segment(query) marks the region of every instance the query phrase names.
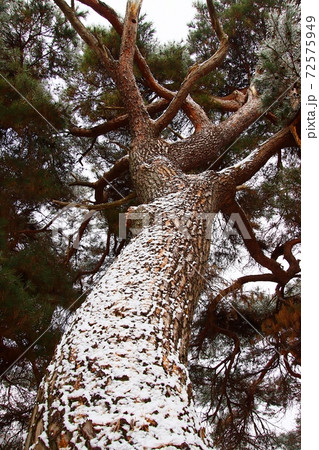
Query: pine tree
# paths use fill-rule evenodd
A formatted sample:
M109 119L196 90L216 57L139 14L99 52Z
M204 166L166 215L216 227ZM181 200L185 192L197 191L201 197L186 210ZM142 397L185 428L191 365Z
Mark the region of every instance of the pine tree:
M58 142L60 149L69 143L71 163L79 159L71 184L81 199L75 205L95 214L86 216L75 237L82 247L78 247L70 240L66 257L67 265L77 265L76 283L86 284L98 274L102 277L78 312L57 349L39 390L26 447L51 448L68 445L109 448L118 445L134 448L169 446L173 448L208 448L211 444L218 448L271 448L277 438L273 430L267 428L267 408L272 414L298 400L300 353L300 301L298 279L300 268L296 253L300 241L299 140L300 132L297 31L298 27L298 3L262 2L257 10L250 1L212 3L196 4L197 15L191 25L188 44L155 45L153 26L142 17L138 29L138 11L141 1L129 1L125 21L104 3L87 0L80 2L92 8L114 27L85 27L78 9L70 8L64 0L54 0L83 42L71 72L58 72L66 87L60 104L52 104L52 122L57 129L68 130L77 140L68 137ZM61 182L61 192L46 191L62 207L71 208L66 170L69 166L64 152L58 152L53 166ZM207 405L212 436L197 424L189 373L195 390L195 399ZM249 272L232 281L226 280L228 267L233 268L245 257L249 264ZM246 288L246 284L261 281L275 283L275 296ZM125 240L118 241L118 215L126 212ZM97 181L82 177L80 166L86 161L97 175ZM38 273L38 281L55 273L47 266ZM105 246L101 248L96 237L104 232ZM45 238L40 234L35 246L39 250ZM277 39L282 39L275 55L272 49ZM267 108L279 95L284 99ZM285 60L285 67L277 63L276 58ZM37 130L37 138L43 139L43 131ZM117 258L112 264L111 247ZM33 292L43 292L37 283ZM280 436L283 443L292 436ZM226 231L237 229L237 235Z
M65 177L72 159L66 152L67 148L59 135L52 136L52 127L61 128L64 122L61 107L53 98L46 83L49 78L67 73L73 63L70 57L72 48L77 45L76 36L63 17L54 7L45 5L40 2L2 1L0 5L0 17L1 25L0 36L1 48L0 67L1 71L0 88L1 93L0 110L1 151L0 158L0 265L1 269L0 288L0 370L2 375L0 424L1 428L1 448L17 448L22 438L21 431L26 429L35 395L34 392L39 384L61 334L61 329L56 316L57 309L67 308L77 296L73 288L71 271L62 264L63 253L57 247L46 227L46 218L53 210L51 204L53 198L64 200L71 199L71 192L65 184ZM56 324L49 328L55 316ZM39 339L45 329L49 330Z

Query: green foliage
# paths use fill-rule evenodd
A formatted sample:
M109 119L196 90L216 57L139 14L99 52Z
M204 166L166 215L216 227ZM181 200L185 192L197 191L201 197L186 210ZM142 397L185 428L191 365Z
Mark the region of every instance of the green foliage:
M11 128L18 133L22 133L26 126L40 133L48 126L45 120L40 120L40 114L57 129L61 128L64 124L60 106L54 101L45 83L46 78L67 76L68 72L74 65L74 50L77 46L76 34L68 25L64 17L56 11L53 5L44 5L44 3L33 0L27 3L21 0L15 1L0 2L0 43L2 51L0 57L0 73L5 78L0 77L0 128L5 129ZM29 101L34 108L30 107Z
M244 209L254 227L255 231L257 235L269 249L276 247L289 239L293 239L300 236L301 222L301 191L300 160L289 149L278 156L278 160L269 165L263 170L263 174L251 182L250 187L238 193L238 201Z
M12 131L7 131L1 142L2 150L0 161L0 315L0 373L2 374L15 362L15 367L7 372L4 379L9 383L7 388L2 388L2 395L8 395L8 399L3 401L6 406L1 410L0 423L4 430L11 427L13 423L18 422L14 427L25 426L26 417L30 412L30 403L18 404L9 393L22 389L21 383L25 383L25 388L31 393L42 378L44 371L52 356L55 347L61 335L61 328L58 324L48 330L34 346L20 359L25 350L31 345L52 325L57 309L68 308L76 298L77 292L73 289L72 272L62 264L62 256L52 239L49 232L37 233L41 225L35 225L45 210L45 205L53 198L67 198L68 192L63 183L64 167L67 167L67 159L59 158L57 142L53 143L46 137L36 139L25 134L23 138Z
M185 46L175 42L172 42L165 45L159 46L153 54L147 59L152 72L157 74L157 78L160 83L166 86L170 89L175 90L178 88L185 77L191 64L191 61Z
M1 46L0 67L0 124L0 273L0 374L6 373L2 379L0 423L2 437L8 436L7 443L18 449L21 430L26 426L30 412L30 401L49 361L61 334L61 324L56 320L58 310L68 309L78 294L73 287L71 270L63 265L62 254L48 231L40 233L41 224L37 224L52 209L49 205L53 198L64 200L70 198L71 192L66 183L72 160L68 139L63 139L55 131L64 127L65 121L61 105L54 100L47 81L67 76L74 63L74 50L78 47L75 32L69 27L64 17L51 5L32 0L28 2L18 1L0 2L0 42ZM13 440L12 430L18 430L19 440ZM36 341L47 328L48 333ZM1 448L6 445L6 439L0 443ZM34 344L21 359L22 353ZM6 372L13 363L15 367Z
M215 95L223 95L228 94L234 90L246 87L250 82L253 76L258 58L257 51L259 43L266 37L266 32L265 17L269 8L273 6L276 2L272 0L263 1L241 0L235 2L232 0L223 0L215 4L221 22L230 40L230 48L225 60L218 72L218 79L211 78L210 91ZM209 58L218 47L218 41L216 36L212 29L206 4L202 2L195 2L197 13L194 19L190 24L190 31L188 40L189 44L189 51L197 61L203 61Z
M75 31L69 26L66 20L56 9L53 5L43 1L31 0L27 3L22 0L12 0L6 1L0 0L0 20L1 24L0 35L0 43L2 51L0 57L0 66L1 72L11 76L26 69L32 78L41 79L54 76L64 76L73 66L73 54L78 42Z
M50 94L38 81L32 78L28 73L23 71L19 73L13 78L5 80L0 78L0 93L1 97L0 106L0 128L5 129L11 128L21 135L26 126L36 129L39 133L48 126L46 121L40 118L39 112L43 116L56 128L60 128L63 124L60 110L58 105L54 103ZM28 100L35 108L31 108L27 102ZM21 93L27 100L27 101L21 97ZM15 87L9 85L8 81Z
M267 28L267 37L263 42L258 52L259 60L257 68L257 72L254 78L254 82L258 90L262 95L265 105L268 106L284 92L287 88L291 87L289 95L273 109L279 119L286 121L291 119L300 108L300 84L301 62L300 31L300 10L299 3L295 1L286 2L284 9L274 9L269 12L269 16L266 24Z

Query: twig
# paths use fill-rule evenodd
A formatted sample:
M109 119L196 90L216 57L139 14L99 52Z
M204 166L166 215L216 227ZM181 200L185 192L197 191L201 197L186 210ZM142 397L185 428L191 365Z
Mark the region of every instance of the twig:
M96 204L97 205L89 205L85 203L78 203L66 202L55 200L53 200L53 203L59 206L75 207L76 208L85 209L91 211L97 211L109 209L115 207L122 205L126 203L130 200L136 197L136 193L132 192L127 196L119 200L117 200L112 202Z

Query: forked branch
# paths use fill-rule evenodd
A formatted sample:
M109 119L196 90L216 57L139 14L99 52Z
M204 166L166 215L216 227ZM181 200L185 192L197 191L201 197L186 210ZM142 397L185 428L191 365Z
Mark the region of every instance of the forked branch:
M176 93L163 86L156 80L147 63L137 46L135 46L135 61L141 74L145 80L149 88L159 96L167 100L171 101L174 97ZM82 3L90 7L96 12L109 21L109 22L121 37L123 33L123 24L115 11L103 2L103 3L96 0L78 0ZM206 124L210 123L209 119L202 108L195 102L191 98L187 98L183 105L183 110L193 124L196 130L200 129Z

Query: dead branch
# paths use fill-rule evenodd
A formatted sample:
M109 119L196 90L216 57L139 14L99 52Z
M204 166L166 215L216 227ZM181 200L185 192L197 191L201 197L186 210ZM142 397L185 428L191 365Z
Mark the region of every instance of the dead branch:
M77 239L78 244L81 240L84 234L84 233L88 226L93 216L91 214L87 219L82 222L78 232ZM78 247L78 246L73 245L71 248L69 243L69 247L68 247L65 259L64 264L67 265L73 256L77 253Z
M55 200L53 200L53 203L59 206L68 207L73 207L81 209L85 209L91 211L100 211L109 209L117 207L122 205L126 203L130 200L136 197L136 196L135 192L132 192L132 193L122 199L111 202L92 205L90 205L86 203L78 203L66 202Z
M94 137L89 147L81 156L78 161L81 165L83 165L82 163L82 159L92 150L96 142L97 138L98 137Z

